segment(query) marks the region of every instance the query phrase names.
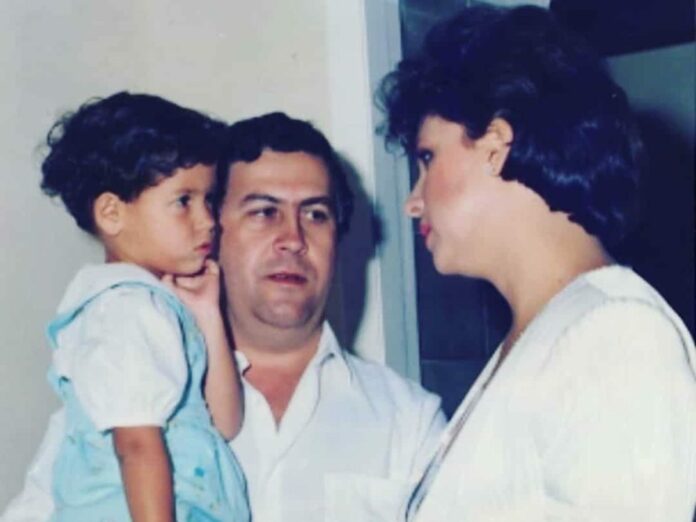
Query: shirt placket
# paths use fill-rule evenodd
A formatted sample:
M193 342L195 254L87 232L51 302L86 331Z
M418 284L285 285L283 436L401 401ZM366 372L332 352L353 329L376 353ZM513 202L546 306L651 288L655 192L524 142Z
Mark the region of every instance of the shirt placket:
M262 394L247 382L248 391L254 411L253 419L258 459L258 474L255 507L256 511L254 519L259 522L280 522L284 521L283 506L294 500L283 498L283 481L288 463L288 453L299 436L310 421L319 401L319 361L313 361L307 368L300 380L279 426L276 425L270 406Z

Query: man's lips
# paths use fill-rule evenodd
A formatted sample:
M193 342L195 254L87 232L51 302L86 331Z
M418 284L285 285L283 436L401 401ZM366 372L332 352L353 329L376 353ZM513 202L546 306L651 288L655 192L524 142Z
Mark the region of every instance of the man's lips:
M274 282L278 283L294 285L302 285L307 282L307 278L303 275L299 273L283 271L271 273L265 277Z

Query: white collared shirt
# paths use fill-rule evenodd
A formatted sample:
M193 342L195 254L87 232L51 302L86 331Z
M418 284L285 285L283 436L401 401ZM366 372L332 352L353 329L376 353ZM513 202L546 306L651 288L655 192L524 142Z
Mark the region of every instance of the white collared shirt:
M253 522L372 522L393 520L402 504L413 477L418 475L431 456L446 421L440 409L440 399L382 365L362 360L341 350L329 325L325 323L317 352L304 373L278 427L264 397L244 379L245 417L242 430L231 444L247 477ZM64 432L64 419L62 409L51 417L48 430L28 473L23 492L13 500L1 520L5 522L47 522L52 511L51 486L51 468ZM238 354L239 367L243 371L248 364L242 354Z
M246 407L243 429L231 444L247 476L251 508L255 522L321 522L394 520L409 486L409 480L422 469L432 453L444 424L444 418L439 408L440 400L417 385L404 379L384 366L362 360L341 350L329 325L325 324L317 351L300 380L279 426L275 422L270 407L260 392L244 380ZM245 363L240 359L240 369L244 371Z

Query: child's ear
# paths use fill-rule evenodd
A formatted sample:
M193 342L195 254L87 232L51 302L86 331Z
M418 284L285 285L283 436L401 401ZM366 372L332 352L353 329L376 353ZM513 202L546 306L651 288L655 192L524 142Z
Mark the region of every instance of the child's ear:
M111 192L104 192L97 197L93 205L94 219L96 227L100 234L108 236L115 236L119 234L123 228L125 216L126 204L120 197Z

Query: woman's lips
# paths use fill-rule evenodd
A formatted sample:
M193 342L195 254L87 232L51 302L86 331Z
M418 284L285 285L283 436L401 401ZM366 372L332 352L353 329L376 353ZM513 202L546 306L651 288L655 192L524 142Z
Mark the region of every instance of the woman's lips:
M419 229L420 234L421 234L426 240L432 229L432 227L428 224L424 222L420 222Z

